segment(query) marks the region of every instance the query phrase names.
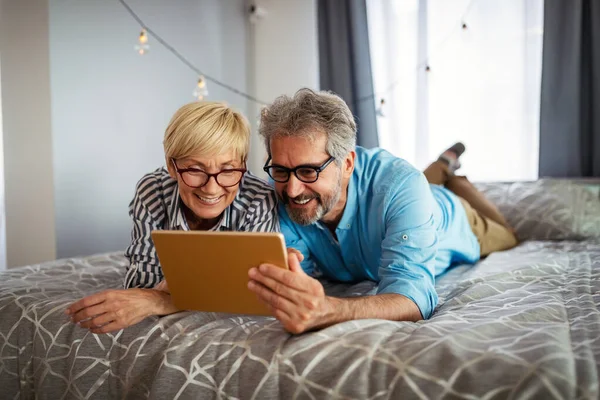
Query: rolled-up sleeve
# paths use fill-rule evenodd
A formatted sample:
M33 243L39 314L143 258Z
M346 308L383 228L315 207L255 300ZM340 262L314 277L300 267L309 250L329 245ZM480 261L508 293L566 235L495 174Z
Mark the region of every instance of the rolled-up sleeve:
M423 318L427 319L431 316L438 302L438 298L435 288L435 261L437 250L437 234L434 218L434 210L435 202L429 184L421 173L416 172L394 182L386 196L386 211L384 216L385 232L382 244L382 254L378 273L380 281L377 294L394 293L402 295L413 301L419 308Z

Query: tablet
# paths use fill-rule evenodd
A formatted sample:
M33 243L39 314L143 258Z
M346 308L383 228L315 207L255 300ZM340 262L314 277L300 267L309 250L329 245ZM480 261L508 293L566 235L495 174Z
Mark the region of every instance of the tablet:
M151 232L157 254L175 306L181 310L191 310L256 315L271 315L269 310L248 287L248 270L261 264L268 263L287 269L287 255L284 238L281 233L235 232L195 231L175 231L157 230Z

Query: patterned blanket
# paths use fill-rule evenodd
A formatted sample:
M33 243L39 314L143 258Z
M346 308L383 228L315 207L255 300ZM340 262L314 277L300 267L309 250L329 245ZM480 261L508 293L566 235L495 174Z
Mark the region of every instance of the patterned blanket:
M65 307L78 298L106 288L120 288L127 260L118 254L64 260L10 270L0 274L0 399L158 398L317 399L325 398L362 399L415 398L488 399L520 398L593 399L600 398L600 240L594 239L583 241L528 241L509 251L495 254L473 266L458 266L437 281L440 302L432 319L416 323L369 320L345 322L320 331L294 336L286 333L274 318L184 312L161 318L148 318L137 325L114 334L96 335L72 324L64 314ZM329 294L348 296L375 293L374 283L365 282L355 285L325 284Z

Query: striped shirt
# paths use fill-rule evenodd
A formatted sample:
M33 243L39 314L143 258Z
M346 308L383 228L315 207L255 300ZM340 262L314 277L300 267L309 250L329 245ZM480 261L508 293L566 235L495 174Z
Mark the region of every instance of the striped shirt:
M160 168L155 171L147 174L137 183L135 195L129 206L129 214L133 220L133 226L131 243L124 254L130 261L125 277L124 288L136 287L145 288L154 287L164 278L151 236L152 230L190 230L182 209L177 181L173 179L165 168ZM219 221L211 230L220 231L243 231L268 232L279 231L276 196L274 190L259 178L248 172L241 181L237 195L231 205L223 212Z

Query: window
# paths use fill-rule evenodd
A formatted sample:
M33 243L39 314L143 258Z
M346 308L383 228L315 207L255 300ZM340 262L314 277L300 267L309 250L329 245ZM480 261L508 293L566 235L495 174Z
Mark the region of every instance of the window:
M476 181L506 181L538 179L539 113L543 18L543 0L367 0L371 52L376 106L380 112L378 123L380 145L422 170L445 149L458 140L467 146L459 172Z

